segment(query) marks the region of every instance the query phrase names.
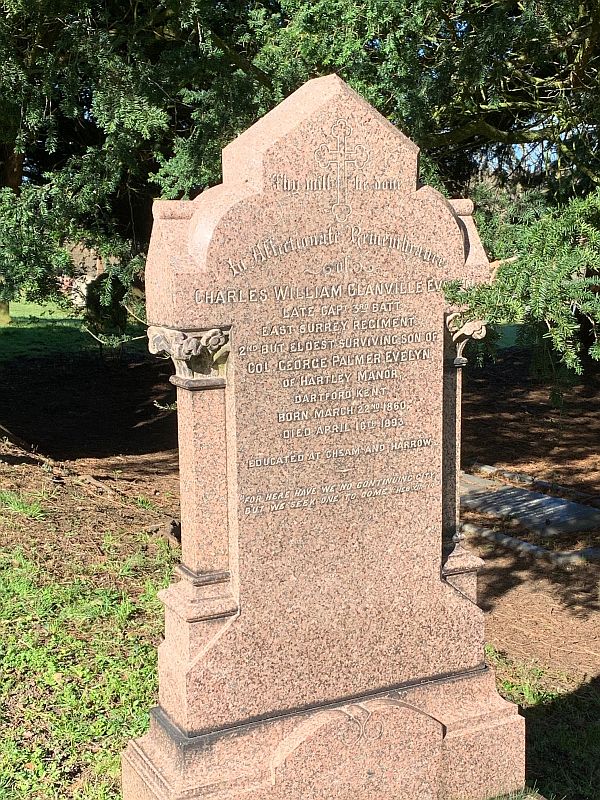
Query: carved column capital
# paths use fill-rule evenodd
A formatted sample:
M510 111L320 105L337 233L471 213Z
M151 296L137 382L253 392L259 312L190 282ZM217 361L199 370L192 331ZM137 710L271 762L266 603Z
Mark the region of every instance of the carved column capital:
M467 364L467 360L463 355L464 348L470 339L476 340L480 340L484 338L487 332L485 322L481 320L475 320L467 322L461 326L459 321L461 317L461 313L457 312L449 315L446 319L446 326L451 335L456 348L456 357L454 360L454 365L461 368Z
M207 378L223 378L223 370L229 351L229 336L230 332L228 328L212 328L207 330L194 332L184 332L174 329L157 326L150 326L147 331L150 352L154 354L165 354L171 357L175 366L176 373L174 382L187 388L193 388L193 382L204 383Z

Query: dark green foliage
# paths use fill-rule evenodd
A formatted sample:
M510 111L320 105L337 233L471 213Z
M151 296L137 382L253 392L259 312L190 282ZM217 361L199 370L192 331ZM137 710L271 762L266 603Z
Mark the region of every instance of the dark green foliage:
M91 330L97 334L111 334L116 335L124 333L127 326L127 312L122 304L127 292L127 288L119 278L113 273L106 273L99 276L88 284L86 295L86 321Z
M44 202L39 203L41 192L30 187L24 187L18 202L12 189L0 187L0 300L10 300L21 293L28 301L57 296L58 292L57 275L68 274L71 268L71 261L67 252L60 245L59 239L55 232Z
M468 0L261 0L255 2L200 0L2 0L0 7L0 179L0 293L6 299L24 290L30 298L52 295L70 263L62 245L73 241L97 248L109 270L126 286L141 275L151 226L152 197L192 197L220 179L220 151L225 144L310 77L336 72L422 147L423 178L451 196L470 191L478 180L511 198L495 213L493 202L483 214L487 238L500 258L517 255L525 227L539 215L541 196L549 207L589 193L600 183L599 108L595 95L600 57L600 6L597 2ZM532 320L553 306L552 337L570 362L576 357L566 320L573 318L550 299L557 285L536 275L532 289ZM577 294L578 313L591 318L592 288L559 280L561 303ZM542 256L553 259L552 275L562 257L552 249L552 238Z
M511 225L506 223L506 209L494 214L491 222L483 220L483 231L488 237L489 246L505 258L499 265L493 283L465 290L458 284L449 285L446 293L449 300L460 306L468 306L467 316L484 318L491 323L527 323L538 338L543 329L543 338L538 344L548 343L566 367L578 373L582 371L582 355L600 361L600 198L600 190L596 190L583 199L573 199L568 204L515 219ZM511 251L515 258L507 257Z

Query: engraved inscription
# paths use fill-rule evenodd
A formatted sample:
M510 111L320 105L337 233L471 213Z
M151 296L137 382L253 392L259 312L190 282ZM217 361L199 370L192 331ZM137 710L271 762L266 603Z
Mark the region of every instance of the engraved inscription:
M278 377L282 392L272 420L279 441L297 445L295 449L286 453L257 452L246 461L250 473L264 475L269 488L244 498L244 514L250 516L295 509L308 510L347 503L371 501L393 495L411 495L439 485L439 475L434 469L413 473L407 469L391 476L376 475L380 457L397 458L406 466L411 453L426 452L439 444L419 423L415 426L405 370L430 361L440 350L439 332L427 327L416 312L406 313L405 300L321 303L322 299L343 299L358 293L365 297L403 290L402 281L347 285L339 284L301 287L271 286L272 297L282 303L283 322L257 326L256 341L236 345L242 368L250 375ZM282 483L276 469L311 463L328 463L345 481L305 487ZM362 463L370 476L361 480L354 478Z
M194 299L201 305L226 308L246 304L250 322L242 339L232 336L237 380L251 381L252 391L269 393L277 401L260 427L267 434L257 436L245 461L247 480L242 502L244 515L255 516L296 509L307 512L326 506L370 502L393 495L416 496L440 486L440 444L437 423L425 413L412 389L418 370L441 377L443 366L443 328L433 329L426 296L440 294L442 282L435 273L444 260L431 250L411 243L405 235L347 225L289 238L270 237L250 246L249 256L231 261L231 265L268 263L292 253L341 243L360 254L332 260L321 249L321 258L310 253L310 269L298 265L298 275L313 275L290 283L246 281L241 285L197 290ZM407 263L416 258L429 266L424 276L414 272L387 279L376 275L382 251L394 252ZM323 475L330 474L329 483L302 484L309 464L316 464ZM272 319L260 313L264 303ZM231 278L243 274L230 267Z
M439 265L443 265L444 260L433 252L430 248L425 248L421 245L416 245L411 242L406 235L401 236L397 234L385 232L365 231L358 226L352 226L351 231L351 239L353 244L357 246L359 250L366 250L369 246L384 248L388 250L401 252L405 254L415 255L425 262Z
M286 456L258 452L247 461L248 469L253 470L319 460L339 464L343 459L370 460L384 454L400 455L431 449L436 443L426 430L414 424L412 407L407 400L406 369L441 355L440 332L427 327L414 310L407 314L403 297L419 291L436 290L428 281L376 281L368 283L269 287L272 299L280 303L283 322L257 326L256 340L237 344L236 351L243 371L259 380L263 377L277 381L282 391L279 405L274 412L275 436L283 442L316 443L340 440L340 446L300 449ZM388 301L365 299L395 293L400 299ZM340 499L365 499L367 495L354 492ZM422 491L422 483L416 483L401 492ZM299 503L297 507L311 508L319 505L313 496L311 503ZM274 509L267 503L253 513L267 513ZM342 445L358 439L362 442L358 445ZM341 301L323 304L322 299ZM280 505L286 499L280 496L277 501ZM360 295L360 302L353 302L356 295Z
M242 258L226 258L224 262L225 274L230 277L238 277L249 271L251 267L262 267L266 269L273 260L282 259L292 254L303 253L323 248L326 250L340 244L355 250L355 255L346 254L341 260L328 262L320 269L324 275L337 274L347 277L373 274L375 269L368 259L369 252L388 251L416 258L439 269L445 265L445 259L430 248L411 241L406 234L395 231L376 231L364 229L357 225L344 224L339 227L328 226L324 229L309 232L302 235L291 233L282 239L270 236L252 244ZM197 299L197 302L250 302L266 298L268 296L250 298L233 294L230 298L211 300ZM442 282L437 278L437 286L431 290L439 291ZM317 274L311 267L304 271L309 274Z
M282 303L299 300L314 300L350 298L355 299L409 295L440 292L443 281L430 277L423 280L364 282L350 282L346 284L336 284L329 286L306 286L276 285L272 287L259 289L253 288L243 289L195 290L194 299L197 304L220 305L239 303L257 303L273 300ZM312 316L318 311L323 315L338 314L345 310L345 306L326 305L319 308L315 306L295 309L295 307L282 309L282 316L287 319ZM369 306L353 306L354 311L369 311ZM373 311L383 311L388 310L386 306L373 307Z
M326 484L269 489L253 494L242 494L241 499L245 516L258 516L273 512L294 509L315 509L327 505L385 498L395 495L408 495L419 492L428 487L437 486L439 482L439 476L434 470L424 470L417 472L407 472L391 474L376 478L360 478L356 480L346 480Z

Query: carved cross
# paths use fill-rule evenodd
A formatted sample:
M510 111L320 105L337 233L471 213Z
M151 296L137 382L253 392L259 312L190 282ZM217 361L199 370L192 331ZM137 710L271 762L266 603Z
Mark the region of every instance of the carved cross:
M348 165L352 164L359 168L363 167L367 161L369 156L368 152L364 146L359 144L352 148L348 147L348 140L352 133L352 129L346 120L339 119L332 125L331 133L335 140L337 145L334 150L326 144L322 144L315 150L315 156L317 163L324 167L333 166L336 172L337 199L331 210L338 221L345 222L348 218L352 210L348 200Z

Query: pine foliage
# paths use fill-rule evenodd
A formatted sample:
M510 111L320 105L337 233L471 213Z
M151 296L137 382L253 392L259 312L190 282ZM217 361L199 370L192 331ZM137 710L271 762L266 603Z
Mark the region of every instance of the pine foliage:
M569 364L576 364L581 347L575 324L596 319L593 267L588 266L597 244L596 221L568 201L594 192L600 184L600 104L596 101L600 59L600 4L595 0L331 0L160 0L0 0L0 298L9 299L22 291L37 298L57 292L59 277L68 270L67 243L79 242L100 252L117 285L141 281L151 226L151 207L154 197L190 198L220 180L220 149L309 78L336 72L422 148L423 178L451 196L463 195L478 177L500 187L505 197L499 205L488 189L481 189L481 222L496 259L519 255L519 262L503 265L494 288L506 319L527 316L548 324L547 333ZM533 253L549 262L548 275L528 262ZM589 352L596 357L596 339Z
M487 238L488 248L502 259L491 284L466 289L458 282L449 286L446 293L449 301L464 309L466 318L485 318L490 323L519 323L543 329L545 339L566 367L580 374L586 357L600 362L600 189L583 198L574 198L566 204L543 211L543 206L539 206L537 219L526 215L510 224L506 222L507 210L495 214L480 212L482 230ZM532 204L525 204L531 212Z

